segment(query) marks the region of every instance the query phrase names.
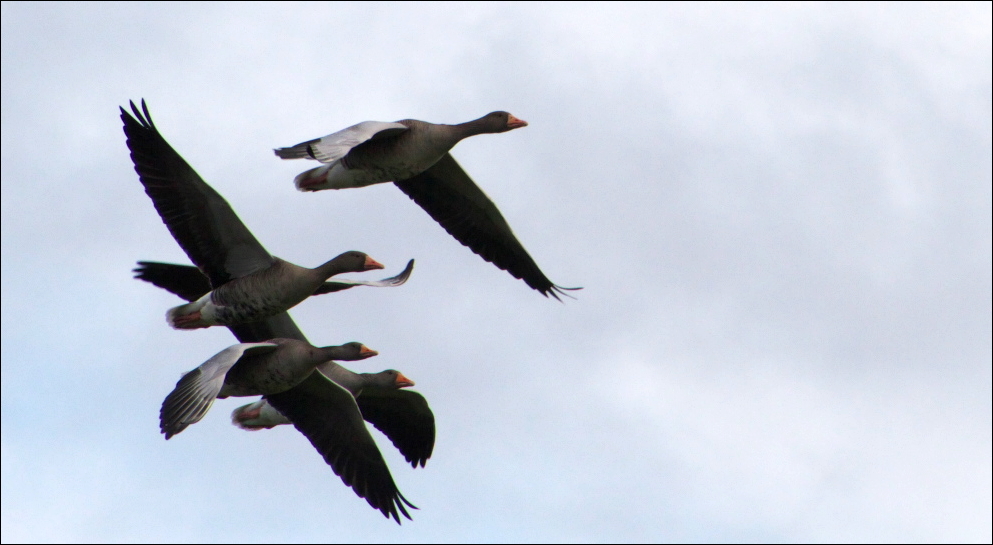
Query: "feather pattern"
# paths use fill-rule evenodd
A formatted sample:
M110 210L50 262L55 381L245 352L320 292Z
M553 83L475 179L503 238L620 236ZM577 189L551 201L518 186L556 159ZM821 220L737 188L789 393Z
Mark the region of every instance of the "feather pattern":
M228 371L253 347L255 353L264 353L274 350L278 345L273 343L240 343L227 348L212 357L195 369L183 375L173 391L165 398L160 411L160 427L162 432L168 439L184 430L188 426L201 420L222 390Z
M391 136L408 129L400 123L366 121L320 138L311 140L286 148L279 148L274 150L275 154L283 159L293 159L304 158L313 159L323 163L332 163L342 158L353 148L377 136L382 137Z

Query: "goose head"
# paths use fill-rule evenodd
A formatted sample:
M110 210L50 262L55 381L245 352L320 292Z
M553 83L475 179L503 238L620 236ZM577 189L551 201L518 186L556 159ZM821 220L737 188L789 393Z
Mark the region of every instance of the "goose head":
M339 346L331 347L333 351L330 359L344 361L357 361L366 359L378 355L377 351L370 349L360 342L350 342Z
M479 133L503 133L515 129L524 127L529 124L525 121L520 119L505 111L494 111L474 121L470 122Z

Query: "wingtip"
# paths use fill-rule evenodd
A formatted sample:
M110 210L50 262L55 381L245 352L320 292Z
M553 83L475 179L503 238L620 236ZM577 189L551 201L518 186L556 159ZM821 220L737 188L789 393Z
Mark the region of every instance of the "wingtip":
M399 286L407 282L411 275L414 267L415 261L414 259L410 259L404 269L397 275L392 279L394 283L392 284L395 286Z
M397 510L406 518L412 522L412 518L404 506L404 504L412 509L418 510L419 508L407 500L398 490L396 496L393 500L392 516L396 521L398 525L401 525L401 520L398 515Z
M413 469L417 469L419 467L423 468L426 467L427 458L413 458L408 460L407 460L411 465Z
M119 107L122 115L122 120L127 121L127 117L132 117L141 125L148 129L157 130L153 122L148 109L147 104L143 97L140 102L142 104L140 110L133 100L129 100L129 105L132 113L128 113L123 107Z
M407 507L417 510L420 509L408 500L397 490L394 497L390 498L389 503L379 506L376 505L376 501L369 497L365 498L368 503L375 509L380 511L387 519L394 519L398 525L402 525L401 515L408 520L413 520L406 508Z
M170 418L165 415L165 407L164 405L160 412L160 432L165 436L165 440L168 440L175 436L184 430L189 425L184 425L183 421L176 421Z
M549 288L541 293L547 297L550 295L563 304L565 302L558 296L561 295L574 300L578 299L564 291L574 291L584 289L581 287L563 287L554 284Z
M135 268L131 269L135 276L132 278L144 280L147 271L149 267L152 263L144 261L138 261Z

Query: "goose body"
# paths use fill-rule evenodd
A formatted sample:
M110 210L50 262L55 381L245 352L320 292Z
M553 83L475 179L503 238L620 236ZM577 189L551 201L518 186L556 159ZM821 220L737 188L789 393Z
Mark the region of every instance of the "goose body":
M140 180L162 220L210 286L216 287L269 266L275 260L236 215L226 200L201 178L158 132L143 100L141 110L132 101L130 113L121 108L121 118L132 160ZM303 381L288 390L264 396L276 410L290 419L298 430L304 434L342 481L375 509L399 523L401 515L409 519L408 507L415 508L399 491L384 460L363 420L363 416L352 394L318 372L311 372ZM260 342L275 338L307 339L285 311L257 321L227 326L241 343ZM205 293L183 287L183 293L196 293L188 300L195 300Z
M314 294L330 276L346 272L358 272L375 269L383 269L382 265L364 253L352 251L342 254L315 269L308 269L277 258L267 267L221 285L193 302L174 307L167 312L167 322L176 329L192 329L209 327L215 325L231 325L248 322L254 322L285 311Z
M210 408L215 398L277 394L295 387L312 374L317 365L332 359L354 361L368 358L378 354L358 342L338 346L316 347L303 340L278 338L262 342L237 344L226 348L183 376L163 403L160 413L160 427L167 440L200 420Z
M454 125L437 124L409 119L393 122L366 121L327 136L273 151L282 159L313 159L325 164L295 176L295 184L300 191L315 191L367 186L378 183L393 182L455 238L485 260L510 273L547 297L549 294L557 299L564 291L580 288L564 288L551 282L520 243L496 206L455 161L449 152L462 139L483 133L499 133L527 126L525 122L506 112L497 111L470 122Z

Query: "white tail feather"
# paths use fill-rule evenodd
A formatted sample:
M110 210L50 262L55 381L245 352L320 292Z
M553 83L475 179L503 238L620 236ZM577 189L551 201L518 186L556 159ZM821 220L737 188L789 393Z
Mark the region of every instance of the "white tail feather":
M327 180L326 178L333 165L322 165L322 166L307 170L296 176L294 180L296 188L300 191L315 191L321 189L326 189Z
M210 324L204 322L202 319L192 323L184 324L182 318L189 315L203 310L209 300L211 293L209 293L195 301L174 307L168 310L166 316L167 323L175 329L194 329L198 328L209 327Z
M250 431L257 431L261 429L270 429L278 425L291 423L284 416L273 408L263 399L254 403L242 406L235 409L231 415L232 423L242 429ZM255 411L259 411L257 415L248 416Z

